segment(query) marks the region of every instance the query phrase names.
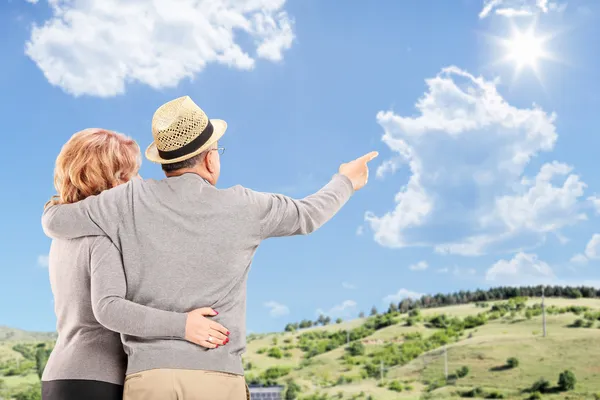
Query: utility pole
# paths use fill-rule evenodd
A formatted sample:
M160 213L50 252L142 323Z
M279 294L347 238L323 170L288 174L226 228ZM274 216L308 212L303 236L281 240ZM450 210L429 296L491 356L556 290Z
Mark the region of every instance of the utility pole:
M347 344L349 344L350 340L350 333L351 332L347 331Z
M546 337L546 321L545 302L545 288L546 287L542 286L542 303L543 329L543 337Z
M383 382L384 368L383 360L381 360L380 363L380 381Z
M447 345L444 345L444 355L445 373L445 379L448 380L448 368L447 351Z

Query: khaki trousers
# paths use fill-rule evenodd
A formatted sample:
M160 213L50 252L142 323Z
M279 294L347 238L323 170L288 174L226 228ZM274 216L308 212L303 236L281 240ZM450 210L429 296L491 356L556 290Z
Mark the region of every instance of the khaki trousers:
M125 378L123 400L250 400L250 394L244 376L221 372L201 370L166 369L155 369L129 375Z

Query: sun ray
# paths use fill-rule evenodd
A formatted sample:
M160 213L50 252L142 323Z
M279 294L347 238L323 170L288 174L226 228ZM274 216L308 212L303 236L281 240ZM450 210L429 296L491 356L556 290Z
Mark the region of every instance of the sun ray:
M551 61L560 62L560 59L546 49L548 44L557 34L547 34L543 35L537 32L535 21L525 29L521 29L514 25L511 26L511 33L509 37L488 36L489 39L500 47L504 55L493 61L490 65L507 64L512 64L514 68L513 82L517 80L521 74L527 69L531 70L540 83L543 85L543 80L541 74L541 65L543 61Z

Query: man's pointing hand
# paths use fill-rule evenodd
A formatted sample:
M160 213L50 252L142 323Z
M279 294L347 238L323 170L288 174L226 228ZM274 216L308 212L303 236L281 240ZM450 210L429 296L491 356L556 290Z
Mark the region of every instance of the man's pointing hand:
M368 163L378 156L378 152L374 151L347 163L342 164L339 169L339 174L343 175L350 179L351 182L355 191L360 189L365 186L368 180L369 169L368 168Z

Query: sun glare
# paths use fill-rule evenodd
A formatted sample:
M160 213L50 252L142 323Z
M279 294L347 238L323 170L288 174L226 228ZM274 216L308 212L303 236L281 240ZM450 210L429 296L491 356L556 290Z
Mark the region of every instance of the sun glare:
M507 42L508 58L514 62L518 69L520 69L525 66L535 69L537 69L537 63L540 58L544 56L543 40L538 37L531 31L523 33L517 31L513 37Z
M532 70L537 78L541 80L540 71L540 65L543 60L555 60L554 56L547 51L545 47L551 36L542 36L537 33L533 24L523 31L513 25L511 37L507 38L493 37L502 47L503 57L497 61L510 63L514 65L516 78L524 68L528 68Z

